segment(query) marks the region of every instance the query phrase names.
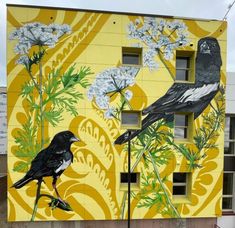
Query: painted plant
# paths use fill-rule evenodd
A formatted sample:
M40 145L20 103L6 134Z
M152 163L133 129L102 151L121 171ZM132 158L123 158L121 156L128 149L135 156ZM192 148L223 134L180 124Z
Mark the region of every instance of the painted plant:
M143 23L138 19L128 25L128 37L139 41L139 43L134 46L147 46L147 50L143 53L143 60L144 66L147 66L151 70L158 70L158 63L155 56L159 56L160 60L165 64L165 62L172 60L174 51L179 47L187 46L188 42L187 33L187 28L184 23L176 21L171 22L164 20L157 21L156 18L150 17L144 17ZM135 79L138 75L139 67L131 66L121 66L113 68L107 69L97 75L95 80L88 90L88 99L92 101L94 97L95 102L100 109L105 110L105 116L108 118L113 118L119 119L120 112L127 106L128 109L132 109L129 101L130 101L133 95L132 91L127 88L135 84ZM120 103L117 107L111 104L112 98L116 94L120 94Z
M46 132L45 126L49 124L54 127L58 125L63 119L63 112L68 112L74 116L78 116L77 107L80 99L83 99L83 94L79 92L79 88L86 88L89 84L86 78L87 75L91 74L90 68L86 67L82 67L76 72L75 65L71 66L68 70L62 73L62 68L54 69L46 75L43 66L44 57L47 53L48 48L53 48L61 38L67 34L71 33L71 28L65 24L61 25L55 24L46 25L41 23L36 22L34 23L26 24L12 32L10 36L10 40L18 40L14 50L19 55L16 64L22 64L28 75L28 80L22 87L21 96L28 107L29 111L25 111L26 120L21 129L18 130L15 136L15 142L17 146L14 154L21 160L14 163L14 172L27 172L25 176L12 186L16 188L20 188L32 180L38 180L38 185L33 213L31 220L34 220L36 213L39 199L43 196L49 197L52 201L49 205L53 208L57 207L66 210L72 210L69 204L61 199L56 188L56 180L72 161L72 155L70 151L70 138L64 139L68 133L64 133L63 137L61 135L56 135L48 147L44 149L50 139L45 138ZM44 176L54 176L53 187L58 198L49 195L40 193L41 185ZM45 160L47 153L51 153L51 157L49 157ZM65 147L68 143L68 147L64 148Z
M175 144L172 130L174 123L174 112L193 112L195 120L205 110L219 91L221 61L220 48L217 39L210 37L199 39L196 63L195 84L181 83L177 83L173 84L166 94L149 106L142 110L142 114L147 116L142 120L142 127L140 130L132 131L130 137L128 132L124 133L115 140L115 144L122 144L133 139L132 144L132 151L135 151L136 161L132 169L133 172L141 159L144 159L144 164L149 167L149 162L153 167L153 172L148 172L142 176L143 181L141 191L138 195L140 199L139 207L151 207L158 202L158 209L162 214L166 214L171 217L180 217L179 213L171 201L168 190L164 183L167 179L167 176L162 179L158 170L158 165L168 164L174 155L171 151L177 151L183 155L188 161L190 169L200 168L200 159L207 155L201 151L208 147L209 141L213 139L215 132L222 129L223 118L220 119L224 112L224 107L223 94L217 99L216 108L213 113L207 116L202 116L209 126L213 126L209 132L201 129L197 131L195 138L196 149L192 150L185 144ZM147 49L143 55L143 63L151 70L155 70L159 67L156 58L157 55L163 64L172 59L175 49L188 45L187 28L184 24L177 21L170 21L162 20L158 22L155 18L145 17L143 23L138 19L128 25L128 37L140 41L139 46L147 45ZM114 117L118 119L121 111L126 108L125 105L128 104L127 109L133 109L128 101L134 94L126 96L127 92L130 94L128 87L134 85L134 77L138 77L138 71L136 67L129 67L123 78L122 70L128 67L118 67L106 70L98 74L94 82L88 91L88 97L91 101L95 97L95 102L100 109L105 110L106 119ZM111 97L119 92L123 100L118 107L110 106ZM218 125L214 126L214 121L210 118L216 118ZM127 202L126 201L127 193L125 193L123 202ZM222 104L219 105L218 99L222 99ZM204 136L199 132L205 132ZM122 210L124 212L125 203ZM151 190L145 190L150 188L151 185ZM173 79L176 77L171 75ZM126 92L122 92L125 88Z
M131 219L206 217L221 215L222 163L222 147L223 135L225 71L223 67L226 38L226 23L222 22L208 22L196 20L148 17L91 12L8 6L8 20L11 42L8 42L8 207L8 221L47 220L118 220L127 218L127 187L121 182L120 174L127 171L127 142L131 139L131 171L137 173L138 184L132 186L131 199ZM186 83L175 81L175 51L195 53L196 60L194 66L195 82ZM192 180L189 203L175 201L173 188L174 184L173 175L178 172L190 173ZM123 110L142 110L142 129L131 132L130 138L120 126L120 115ZM190 120L193 124L192 131L190 126L190 139L183 141L176 141L174 133L175 126L174 113L190 113ZM121 65L121 52L124 48L136 50L139 46L142 50L142 65Z
M187 46L189 42L188 35L187 26L183 23L176 20L172 21L164 20L165 19L158 20L153 17L144 17L144 20L137 19L133 22L128 25L128 29L127 31L129 39L133 39L138 41L138 43L134 45L142 47L146 45L147 49L143 54L143 65L149 67L150 70L154 70L159 68L159 64L156 59L157 56L164 65L168 61L172 59L174 52L177 48ZM173 79L174 79L174 75L171 75Z
M174 83L164 96L163 96L142 111L142 114L146 116L142 122L142 127L140 130L132 131L130 136L127 132L117 138L114 144L122 144L132 139L137 138L133 143L138 161L144 155L146 165L149 161L153 165L154 177L151 171L142 177L145 182L141 183L145 186L139 195L140 199L139 207L151 207L158 202L157 210L162 212L162 214L167 214L171 217L180 217L178 212L171 201L168 193L163 183L168 177L166 175L162 180L158 171L157 164L159 165L168 163L172 155L170 151L177 151L183 155L188 161L189 165L189 169L199 168L200 159L206 156L206 152L202 152L204 148L217 147L213 143L209 144L217 134L217 131L223 130L224 104L223 90L220 86L220 71L222 63L220 53L220 47L217 40L211 37L207 37L199 40L196 61L195 84L181 83ZM155 122L162 125L172 123L174 119L173 114L178 112L194 112L194 120L201 115L201 114L211 103L214 98L220 90L221 95L216 100L216 108L213 108L213 113L203 116L206 127L199 129L194 137L194 142L197 148L191 149L185 144L178 144L174 142L174 137L170 130L164 133L158 130L159 126L156 127ZM157 122L163 118L166 122ZM160 139L164 136L164 140Z

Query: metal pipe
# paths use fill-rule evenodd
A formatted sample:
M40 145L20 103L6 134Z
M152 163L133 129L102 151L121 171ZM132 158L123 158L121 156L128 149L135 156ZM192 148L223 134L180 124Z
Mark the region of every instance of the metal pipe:
M130 211L131 213L130 202L130 198L131 194L130 196L131 180L131 146L130 141L131 143L130 134L131 136L131 132L129 129L128 134L129 138L128 143L128 228L130 228L130 213L131 215Z

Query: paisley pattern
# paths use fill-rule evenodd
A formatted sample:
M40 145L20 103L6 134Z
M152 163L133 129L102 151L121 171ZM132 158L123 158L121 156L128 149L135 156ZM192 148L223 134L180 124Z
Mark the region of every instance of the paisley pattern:
M78 102L77 107L78 115L74 116L64 110L62 112L63 118L59 124L55 126L46 121L44 125L44 136L47 144L57 132L68 129L82 140L78 143L73 145L74 163L61 175L57 185L62 198L69 203L73 210L68 212L57 208L53 210L48 206L49 198L42 197L39 202L35 220L98 220L123 219L127 218L126 188L120 185L120 172L127 172L127 149L125 145L113 145L114 140L124 131L120 129L120 121L116 118L107 118L106 111L101 109L94 100L92 101L87 98L87 89L78 87L79 92L84 95ZM70 25L72 31L70 35L62 37L54 47L46 50L46 54L43 59L43 74L47 75L55 69L61 68L61 75L74 65L77 70L84 66L90 67L93 73L87 77L90 86L94 83L97 75L111 68L119 68L121 64L121 47L136 46L136 40L127 38L127 27L130 22L134 23L137 19L143 22L143 17L101 13L19 7L8 6L7 18L8 22L8 36L15 29L21 27L25 24L36 22L47 24L53 23ZM31 110L26 99L21 94L23 85L30 80L23 66L16 64L18 57L14 52L15 41L10 41L7 48L8 58L7 72L8 76L8 177L8 221L26 221L31 219L37 186L36 181L32 181L19 190L11 188L12 184L21 178L28 169L31 161L38 151L35 146L35 151L27 151L19 156L19 147L15 138L22 130L22 126L26 124L29 114L33 116L32 120L33 124L35 120L35 110ZM223 125L220 129L216 129L216 136L210 139L210 143L214 143L217 148L205 148L199 152L202 156L198 163L200 167L192 171L193 175L191 203L178 203L173 205L181 217L212 217L219 216L221 212L223 149ZM135 84L128 88L128 92L133 95L128 104L136 110L141 110L151 104L165 93L173 83L172 75L174 74L174 60L164 61L156 57L159 64L158 70L149 71L147 66L140 68L135 78ZM221 85L225 85L226 22L210 21L179 20L187 26L190 45L182 47L183 50L195 50L198 39L205 36L211 36L216 37L220 44L223 63L221 74ZM163 184L166 191L172 200L172 172L189 172L188 160L172 150L167 154L160 154L167 157L167 162L159 161L163 164L158 166L159 176L164 180ZM143 179L140 175L140 187L132 190L131 217L135 219L146 219L172 217L162 209L160 214L157 204L150 207L139 207L144 197L141 193ZM151 166L146 166L145 153L143 148L142 155L139 159L133 152L132 157L132 164L136 164L134 171L147 175L155 170ZM56 196L51 184L52 179L48 176L42 186L42 193ZM203 118L201 117L194 121L195 131L205 124ZM120 105L120 95L115 95L110 98L110 104ZM160 130L166 132L172 132L172 126L162 126ZM40 141L40 129L36 130L34 139L36 142ZM212 113L214 108L208 107L203 114ZM186 143L185 147L195 150L195 145ZM39 74L38 70L32 69L33 76ZM35 91L34 101L40 100ZM214 107L216 102L219 95L212 103ZM155 190L161 185L157 182ZM220 107L224 101L220 100ZM172 18L167 21L172 22Z

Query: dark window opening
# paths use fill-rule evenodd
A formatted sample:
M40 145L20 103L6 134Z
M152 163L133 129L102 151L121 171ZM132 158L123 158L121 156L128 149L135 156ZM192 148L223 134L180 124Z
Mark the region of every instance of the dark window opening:
M222 205L222 209L225 211L231 211L233 208L233 198L234 186L233 188L234 182L234 174L232 171L231 173L225 172L223 178L223 194Z
M188 115L176 114L175 115L175 120L174 137L177 139L184 139L188 138Z
M121 113L121 127L127 129L137 129L141 128L141 113L140 111L136 111L130 110L132 111L124 110Z
M173 195L186 195L186 186L173 186Z
M179 173L173 173L173 195L176 196L185 196L189 193L187 193L188 177L188 173L181 173L177 172Z
M176 80L187 81L189 80L190 62L190 57L176 57Z
M233 209L232 206L233 205L232 200L233 202L233 197L223 197L222 204L223 211L224 210L232 210Z
M138 182L138 178L139 174L137 173L131 173L131 183L133 183L137 184ZM121 173L121 177L120 180L121 178L121 183L128 183L128 173Z
M122 50L122 64L133 65L141 65L142 61L141 62L142 50L143 49L139 48L123 47Z
M123 64L127 64L140 65L140 61L139 60L140 58L138 54L136 54L124 53L122 59Z
M225 125L225 136L224 149L224 153L227 154L231 155L235 155L235 117L226 116Z

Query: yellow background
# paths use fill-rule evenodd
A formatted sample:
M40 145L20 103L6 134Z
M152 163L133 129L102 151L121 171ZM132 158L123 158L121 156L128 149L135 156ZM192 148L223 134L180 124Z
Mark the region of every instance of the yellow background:
M44 197L40 200L36 220L98 220L121 219L121 208L124 192L120 187L120 172L127 171L127 154L124 146L114 146L113 142L121 133L119 122L113 119L109 120L104 118L104 112L96 108L95 104L87 99L86 90L79 89L84 95L84 100L78 101L78 117L74 117L67 113L63 113L64 120L60 123L59 127L45 126L45 134L51 139L57 132L68 129L72 131L81 139L80 143L72 146L74 157L74 162L61 176L58 182L58 189L62 196L73 208L73 212L66 212L58 209L52 210L47 206L48 202ZM127 24L140 16L133 16L115 14L86 12L65 10L47 9L8 6L7 21L8 19L7 30L8 36L15 29L27 23L36 22L47 24L54 23L71 25L72 33L61 38L55 48L48 49L43 61L43 71L46 75L53 68L62 67L63 72L75 63L78 70L81 66L89 66L94 74L89 76L89 83L93 82L97 74L108 68L121 65L122 47L132 46L137 41L127 38ZM36 188L36 181L32 181L21 189L10 188L16 181L23 177L24 173L14 172L13 168L18 159L13 152L15 146L14 134L24 121L24 112L27 108L19 95L23 84L30 79L23 66L16 64L17 56L14 52L15 41L8 41L7 48L8 104L8 221L24 221L30 220L34 204ZM219 146L219 150L210 150L207 156L201 162L202 167L193 171L192 203L187 204L176 205L182 217L212 217L221 215L222 176L223 164L223 133L221 133L216 142ZM138 111L151 104L165 93L174 82L164 65L160 62L160 69L151 72L147 67L142 67L137 76L135 85L130 90L136 95L130 102ZM207 36L212 36L218 39L221 49L222 60L221 83L225 85L226 59L226 22L220 21L181 20L188 26L190 42L195 45L184 49L197 50L197 43L200 38ZM135 219L161 218L165 216L158 214L156 208L137 208L137 200L133 199L131 205L132 209L131 217ZM168 173L170 180L173 171L186 171L186 159L176 154L171 162L166 166L159 167L160 174ZM43 191L54 194L51 184L52 180L49 176L43 185ZM135 170L140 172L146 169L141 161ZM199 117L194 123L196 128L200 127L202 121ZM174 73L174 60L169 62L169 67ZM172 184L169 180L167 187L171 190ZM127 207L125 207L125 219L127 216ZM207 108L205 112L209 112L211 108Z

